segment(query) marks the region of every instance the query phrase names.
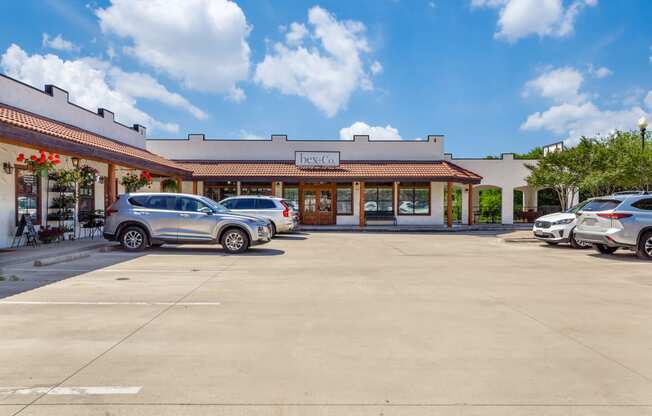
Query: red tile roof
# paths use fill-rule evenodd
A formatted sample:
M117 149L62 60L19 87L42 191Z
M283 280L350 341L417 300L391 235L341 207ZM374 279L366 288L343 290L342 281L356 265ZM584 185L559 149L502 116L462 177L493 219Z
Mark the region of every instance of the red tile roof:
M232 178L260 178L299 179L306 178L329 179L365 179L420 180L427 179L435 181L449 180L464 183L479 183L482 178L476 174L447 161L343 161L338 168L298 168L293 161L212 161L208 160L198 161L176 161L181 165L193 171L196 178Z
M95 150L101 151L104 156L115 155L116 159L136 164L143 163L149 168L156 167L166 171L172 170L182 174L190 174L185 168L174 162L152 153L146 150L113 140L104 137L69 125L11 107L0 105L0 125L4 124L29 130L35 132L65 140L72 145L80 145L85 147L84 151ZM20 135L19 138L13 141L21 142Z

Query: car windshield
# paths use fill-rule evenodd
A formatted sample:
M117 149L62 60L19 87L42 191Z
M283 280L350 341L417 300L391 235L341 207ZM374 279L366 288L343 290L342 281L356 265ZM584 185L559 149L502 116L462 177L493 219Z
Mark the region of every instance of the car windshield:
M565 211L567 213L572 213L574 214L580 211L580 210L591 202L591 200L587 200L587 201L582 202L570 208Z
M587 211L592 212L599 211L603 211L615 209L617 207L621 204L621 200L609 199L595 199L582 208L582 211Z
M211 199L206 197L201 197L200 199L209 206L214 209L215 212L227 212L228 210L227 208Z

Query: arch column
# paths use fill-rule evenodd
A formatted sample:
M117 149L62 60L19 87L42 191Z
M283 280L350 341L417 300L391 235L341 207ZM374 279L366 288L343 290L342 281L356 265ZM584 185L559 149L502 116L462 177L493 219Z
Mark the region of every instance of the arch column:
M514 193L514 189L511 187L504 187L501 192L501 196L502 204L501 214L502 224L513 224L513 214L514 209L513 205Z

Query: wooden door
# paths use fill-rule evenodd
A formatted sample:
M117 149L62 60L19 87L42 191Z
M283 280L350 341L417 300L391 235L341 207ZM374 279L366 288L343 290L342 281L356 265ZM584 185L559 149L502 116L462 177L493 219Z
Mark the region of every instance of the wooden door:
M335 224L335 208L336 204L335 197L335 186L332 184L323 185L305 185L301 187L300 197L301 223L309 225L330 225Z

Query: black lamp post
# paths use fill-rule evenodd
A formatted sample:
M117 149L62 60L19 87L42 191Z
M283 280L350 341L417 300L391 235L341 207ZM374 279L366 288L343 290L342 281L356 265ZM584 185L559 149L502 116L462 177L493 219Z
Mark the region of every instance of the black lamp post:
M641 117L638 122L638 126L640 130L641 137L642 151L646 150L645 149L645 136L648 123L645 117Z

